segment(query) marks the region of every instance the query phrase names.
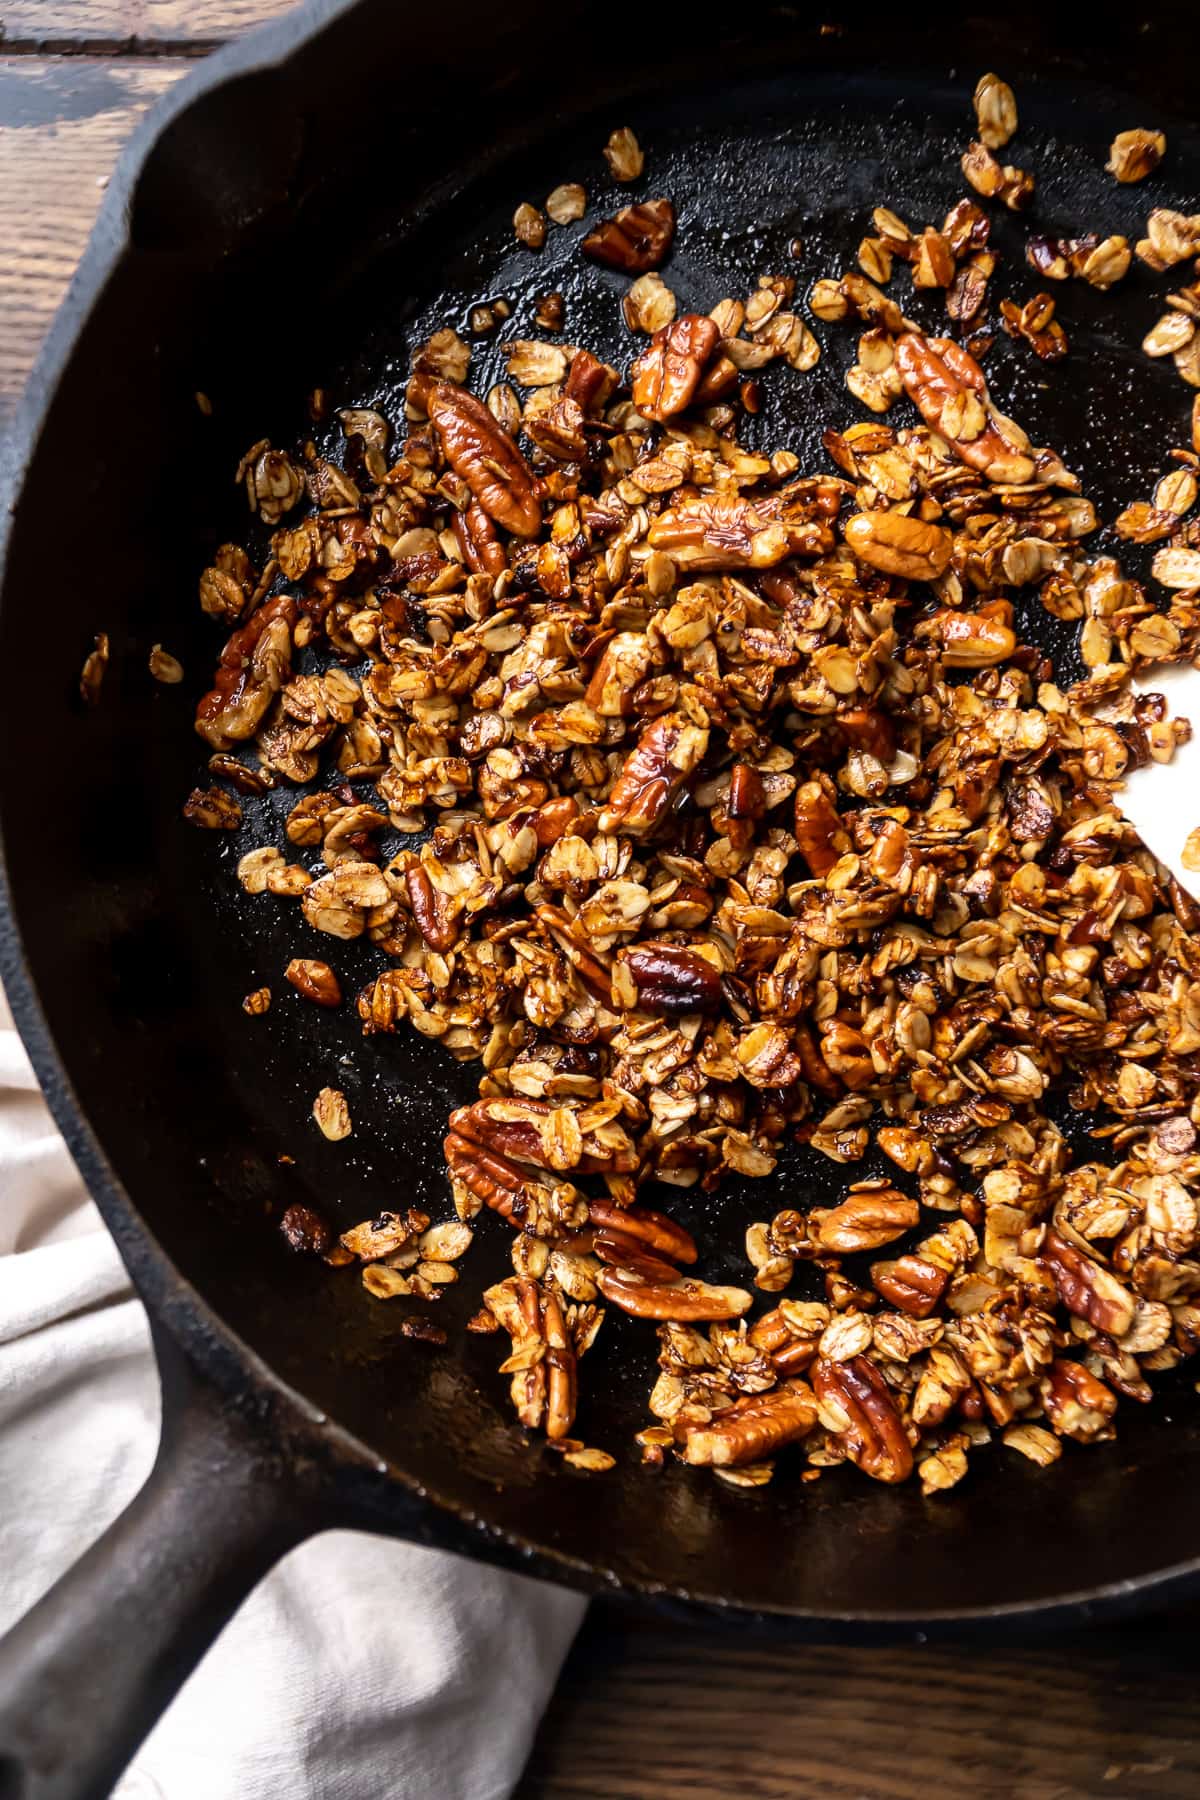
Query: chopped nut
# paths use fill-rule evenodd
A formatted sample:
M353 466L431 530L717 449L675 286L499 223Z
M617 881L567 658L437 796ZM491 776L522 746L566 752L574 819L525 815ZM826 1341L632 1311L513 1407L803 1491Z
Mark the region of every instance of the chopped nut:
M546 237L546 220L544 215L529 202L523 202L517 208L513 218L513 227L519 241L529 249L539 250L543 247Z
M579 183L565 183L556 187L545 200L545 212L554 223L561 226L582 218L586 209L586 192Z
M269 987L263 986L247 994L242 1001L242 1008L249 1016L260 1016L268 1011L271 1003L271 991Z
M1143 180L1155 170L1165 154L1166 138L1162 131L1138 129L1121 131L1113 140L1106 168L1120 183L1131 183Z

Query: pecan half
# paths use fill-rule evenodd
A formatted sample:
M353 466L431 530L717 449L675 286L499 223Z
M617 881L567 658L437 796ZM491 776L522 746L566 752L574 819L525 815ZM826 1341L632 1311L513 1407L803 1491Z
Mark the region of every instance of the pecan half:
M881 511L854 514L844 525L845 540L859 560L887 574L913 580L933 581L942 574L950 561L953 541L950 532L941 527L898 512Z
M296 958L289 962L285 971L286 978L306 999L326 1008L335 1007L341 1003L342 993L338 979L332 968L323 960L307 958Z
M264 602L247 623L230 636L219 658L212 689L201 698L195 713L195 729L215 750L222 751L255 735L273 698L289 675L293 633L298 615L295 598L281 593Z
M608 1200L594 1199L589 1202L589 1221L604 1231L617 1231L638 1241L657 1254L674 1262L689 1265L696 1263L698 1253L696 1244L686 1229L659 1212L638 1206L623 1208Z
M942 420L946 402L973 391L988 409L988 420L980 434L970 439L949 437L958 457L996 482L1021 483L1033 478L1035 461L999 429L998 417L990 407L983 371L965 349L945 338L930 339L913 332L903 334L896 343L896 364L905 388L927 424L944 435Z
M712 319L704 315L684 314L654 333L647 347L634 361L631 371L631 382L634 405L643 416L660 421L684 411L695 395L705 367L720 341L720 330Z
M596 1278L597 1285L608 1300L633 1316L663 1321L692 1322L724 1320L742 1316L752 1304L752 1295L744 1289L717 1286L684 1278L669 1286L638 1281L633 1276L611 1268L600 1270Z
M681 714L666 714L647 725L624 763L597 823L602 832L621 830L639 835L650 830L667 810L673 798L702 759L708 747L708 732L692 724Z
M893 1306L911 1316L920 1319L929 1317L940 1299L950 1279L951 1271L916 1254L909 1254L893 1260L872 1264L871 1277L876 1291Z
M668 1015L712 1011L720 1006L722 995L719 973L712 963L697 952L682 945L651 941L622 950L617 957L618 965L628 970L636 993L636 1005L641 1010Z
M618 1271L623 1271L651 1284L671 1286L679 1279L679 1271L670 1263L649 1253L633 1238L618 1230L595 1232L592 1243L593 1253L603 1263Z
M894 1240L919 1222L919 1207L917 1202L893 1188L885 1186L853 1193L824 1216L817 1236L823 1249L838 1254L849 1254L877 1249Z
M465 390L446 381L431 381L425 396L426 410L437 431L448 463L469 488L485 514L518 537L533 537L541 527L541 509L534 477L520 449L487 408Z
M1134 1297L1114 1276L1078 1249L1053 1228L1047 1231L1041 1258L1049 1270L1060 1298L1069 1311L1111 1337L1120 1338L1132 1325L1136 1309Z
M865 1356L859 1355L839 1364L820 1357L814 1366L813 1383L822 1423L861 1470L879 1481L894 1483L906 1480L913 1468L912 1451L892 1395L879 1371Z
M640 274L660 266L669 251L675 231L675 214L672 202L664 197L622 208L614 218L603 220L582 239L581 248L585 256L608 267L627 273Z
M454 946L458 933L455 922L447 917L442 906L440 893L435 887L428 872L419 861L414 860L405 871L405 881L414 920L425 942L436 952L444 953Z
M768 1393L743 1397L708 1423L686 1426L682 1446L683 1460L689 1464L727 1467L764 1460L788 1443L807 1435L817 1420L817 1407L811 1391L804 1383L790 1382Z

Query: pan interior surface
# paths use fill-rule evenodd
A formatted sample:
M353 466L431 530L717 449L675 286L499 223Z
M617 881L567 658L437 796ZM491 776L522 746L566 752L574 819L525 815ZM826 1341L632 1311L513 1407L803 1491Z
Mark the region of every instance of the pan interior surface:
M276 1225L286 1206L303 1201L345 1225L401 1204L451 1216L440 1146L449 1109L474 1097L476 1076L414 1035L362 1039L352 1003L328 1014L291 996L282 971L293 955L329 956L350 995L383 964L370 949L317 937L291 904L242 894L233 867L255 842L279 842L294 789L245 803L246 824L231 842L184 826L179 808L205 767L189 718L221 643L195 603L196 573L226 539L260 552L231 471L257 438L336 449L339 433L310 424L305 397L320 385L333 405L376 405L401 429L409 354L433 329L502 294L513 310L502 332L474 343L469 385L480 395L505 374L498 339L533 335L536 297L557 289L567 306L563 334L627 369L634 343L619 313L626 281L581 261L582 224L555 229L538 256L515 244L512 210L570 179L588 188L588 223L634 197L671 196L680 225L665 279L684 309L704 311L770 272L795 275L799 302L815 279L847 269L880 203L915 225L937 222L966 190L958 161L973 131L969 92L982 69L997 65L1017 86L1022 131L1007 153L1037 175L1030 215L992 214L1003 262L991 290L1024 301L1040 286L1022 256L1030 232L1142 235L1150 205L1197 209L1200 139L1188 124L1060 65L1020 73L1009 45L931 46L889 64L872 43L795 34L771 15L776 36L654 85L652 57L590 108L566 104L535 53L518 59L482 15L473 51L443 45L429 20L404 41L433 74L401 105L348 26L321 51L329 69L356 67L353 118L330 107L313 55L206 99L174 123L134 197L133 243L81 337L48 417L16 520L0 626L11 689L2 720L3 825L15 916L50 1029L78 1100L113 1169L159 1242L215 1312L285 1380L446 1504L533 1550L614 1580L768 1612L890 1620L1040 1603L1144 1580L1197 1554L1192 1496L1200 1479L1200 1411L1185 1367L1146 1408L1122 1407L1115 1444L1067 1453L1046 1471L998 1448L977 1453L964 1487L932 1500L836 1470L807 1485L786 1452L768 1488L739 1491L680 1468L640 1469L633 1441L655 1373L653 1330L611 1313L584 1366L578 1436L619 1456L606 1476L580 1477L518 1430L507 1402L497 1340L462 1333L484 1285L509 1271L510 1230L490 1215L435 1317L449 1338L438 1350L401 1335L417 1303L370 1301L355 1274L286 1255ZM1066 456L1105 519L1150 489L1185 434L1190 390L1137 350L1168 284L1139 265L1107 296L1076 282L1058 298L1072 354L1050 372L1000 334L986 366L1000 408ZM744 1227L791 1204L826 1203L874 1163L847 1171L796 1148L768 1181L651 1196L696 1232L710 1279L744 1279ZM816 325L823 360L807 375L773 365L744 441L795 450L805 471L828 468L820 433L863 416L842 382L858 337L854 327ZM241 213L203 201L204 156L251 107L274 152ZM1102 170L1113 131L1134 123L1166 128L1172 152L1151 182L1121 189ZM613 185L599 152L613 125L631 124L647 152L647 175L630 191ZM98 630L110 633L113 663L96 709L72 705L80 664ZM354 1135L329 1145L311 1123L312 1098L325 1084L347 1094ZM448 71L473 99L473 141L448 143L437 78ZM1020 623L1073 676L1071 637L1030 602ZM584 57L595 25L584 10L556 33L553 57ZM182 688L156 688L145 659L160 641L186 665ZM942 324L942 296L907 296L903 308L932 331ZM265 1017L245 1017L241 997L265 983L275 998ZM227 148L219 173L236 197L243 164Z

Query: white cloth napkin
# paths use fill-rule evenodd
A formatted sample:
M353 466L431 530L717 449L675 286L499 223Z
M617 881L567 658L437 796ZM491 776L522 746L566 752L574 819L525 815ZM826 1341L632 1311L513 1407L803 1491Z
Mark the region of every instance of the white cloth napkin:
M122 1800L495 1800L512 1792L561 1662L583 1614L584 1601L565 1590L380 1537L335 1531L298 1547L261 1584L191 1677L115 1791ZM0 1632L9 1627L117 1515L150 1470L158 1433L159 1395L144 1312L52 1121L0 997Z

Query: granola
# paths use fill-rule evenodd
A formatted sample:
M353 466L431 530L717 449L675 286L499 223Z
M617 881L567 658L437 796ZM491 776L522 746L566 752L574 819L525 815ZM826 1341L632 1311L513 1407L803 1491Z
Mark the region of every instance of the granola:
M513 1275L489 1288L469 1330L505 1333L515 1413L581 1472L603 1472L612 1456L573 1438L581 1365L611 1306L654 1323L660 1348L642 1459L676 1456L744 1487L770 1480L776 1454L943 1493L992 1437L1039 1465L1114 1433L1120 1409L1200 1345L1200 913L1121 814L1122 780L1190 735L1134 674L1200 656L1199 443L1114 523L1119 540L1154 546L1152 591L1084 544L1099 522L1077 474L998 410L979 359L963 341L918 330L885 289L902 265L963 333L983 319L996 264L987 213L970 198L924 226L876 206L854 270L822 276L806 298L813 318L860 332L848 386L873 417L823 435L832 470L738 441L773 361L811 370L820 355L792 275L766 274L704 315L686 311L660 274L677 225L671 200L651 197L592 223L578 254L634 277L621 302L632 345L621 370L582 347L517 336L503 346L510 384L471 392L471 347L448 326L416 350L403 419L343 410L344 462L256 443L237 471L271 554L223 545L200 578L201 607L230 634L195 722L212 756L184 816L207 830L239 830L242 804L284 781L302 790L275 844L254 845L236 863L244 891L295 903L299 949L282 976L307 1003L338 1008L343 982L308 933L373 945L378 970L353 1001L365 1037L413 1028L480 1072L477 1100L451 1115L444 1150L455 1217L386 1212L340 1236L304 1206L283 1214L288 1244L360 1271L370 1296L431 1301L453 1281L484 1212L512 1231ZM800 1191L745 1227L745 1281L706 1279L703 1246L669 1213L672 1189L718 1190L729 1174L768 1179L795 1142L845 1173L836 1205L813 1206ZM974 90L978 134L962 161L973 189L1016 210L1030 202L1033 177L995 157L1019 126L1012 89L991 73ZM1031 239L1027 259L1043 278L1109 288L1131 264L1125 238ZM1019 590L1078 627L1085 678L1066 684L1017 628ZM1143 346L1200 386L1200 297L1183 288ZM1067 349L1053 298L1000 304L1001 323L1050 363ZM586 190L571 181L513 215L523 245L586 215ZM1163 269L1200 247L1197 219L1156 211L1136 254ZM1125 183L1151 172L1165 140L1140 129L1120 134L1109 167ZM603 150L615 181L644 173L638 140L622 127ZM312 1114L333 1143L352 1131L345 1095L323 1087ZM1091 1158L1073 1155L1057 1121L1059 1098L1093 1119ZM495 332L509 310L491 299L471 309L472 332ZM563 329L563 299L539 298L540 330ZM108 645L98 639L83 685L94 698ZM916 413L893 426L882 417L906 395ZM860 1179L869 1152L895 1173ZM183 673L156 645L157 679Z

